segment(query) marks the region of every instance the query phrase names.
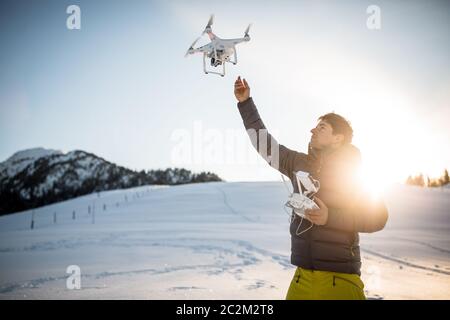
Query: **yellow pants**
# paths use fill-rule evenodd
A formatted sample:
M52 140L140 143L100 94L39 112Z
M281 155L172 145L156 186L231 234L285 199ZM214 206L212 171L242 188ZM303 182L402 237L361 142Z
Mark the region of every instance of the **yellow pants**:
M364 285L358 274L351 274L322 271L314 271L297 267L286 296L286 300L366 300L363 289L364 289Z

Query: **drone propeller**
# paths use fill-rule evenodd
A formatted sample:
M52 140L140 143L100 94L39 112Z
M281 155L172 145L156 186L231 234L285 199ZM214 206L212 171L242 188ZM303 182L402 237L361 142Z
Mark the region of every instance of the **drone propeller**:
M211 14L210 19L209 19L204 31L203 31L202 35L203 35L207 32L211 30L211 27L213 23L214 18L214 14Z
M253 25L251 24L250 23L245 31L244 37L249 37L249 33L248 35L251 26Z
M198 37L191 45L188 49L185 55L186 58L187 56L190 52L190 50L192 50L194 46L201 37Z

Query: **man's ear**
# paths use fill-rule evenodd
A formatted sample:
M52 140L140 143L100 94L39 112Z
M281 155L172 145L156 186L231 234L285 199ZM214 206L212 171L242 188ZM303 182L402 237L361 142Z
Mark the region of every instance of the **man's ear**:
M335 134L337 135L333 135L334 139L334 143L338 144L342 144L344 141L344 135L342 134Z

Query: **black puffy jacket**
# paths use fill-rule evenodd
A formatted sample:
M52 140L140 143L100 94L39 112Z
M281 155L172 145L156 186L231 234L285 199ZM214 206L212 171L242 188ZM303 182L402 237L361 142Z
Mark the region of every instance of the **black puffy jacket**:
M307 219L302 220L294 214L290 228L291 238L291 263L304 269L360 274L361 263L358 232L374 232L383 229L386 223L388 216L387 210L383 202L379 200L375 201L361 191L354 177L360 161L360 154L358 149L349 143L334 150L325 152L308 147L308 154L297 152L277 143L275 139L268 133L260 117L252 97L237 105L245 126L254 146L270 165L276 168L283 174L290 178L295 192L299 192L294 175L295 171L306 171L320 181L320 189L316 196L328 206L328 219L326 224L321 226L315 225L306 232L302 232L312 225Z

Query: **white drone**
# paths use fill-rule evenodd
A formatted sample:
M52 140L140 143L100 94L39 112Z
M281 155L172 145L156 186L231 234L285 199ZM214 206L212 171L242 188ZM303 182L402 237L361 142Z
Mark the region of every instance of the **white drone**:
M251 24L246 28L243 38L229 39L221 39L214 34L211 27L213 23L214 15L211 15L209 20L205 28L200 37L195 40L186 52L185 56L199 52L203 52L203 66L205 74L211 73L220 75L223 77L225 74L225 63L228 62L237 65L237 54L235 46L242 42L246 42L250 40L249 32ZM194 48L194 46L197 42L206 32L212 42L198 48ZM222 65L224 70L221 72L217 72L206 69L206 58L211 58L211 66L215 67ZM234 54L234 59L233 61L229 58Z

